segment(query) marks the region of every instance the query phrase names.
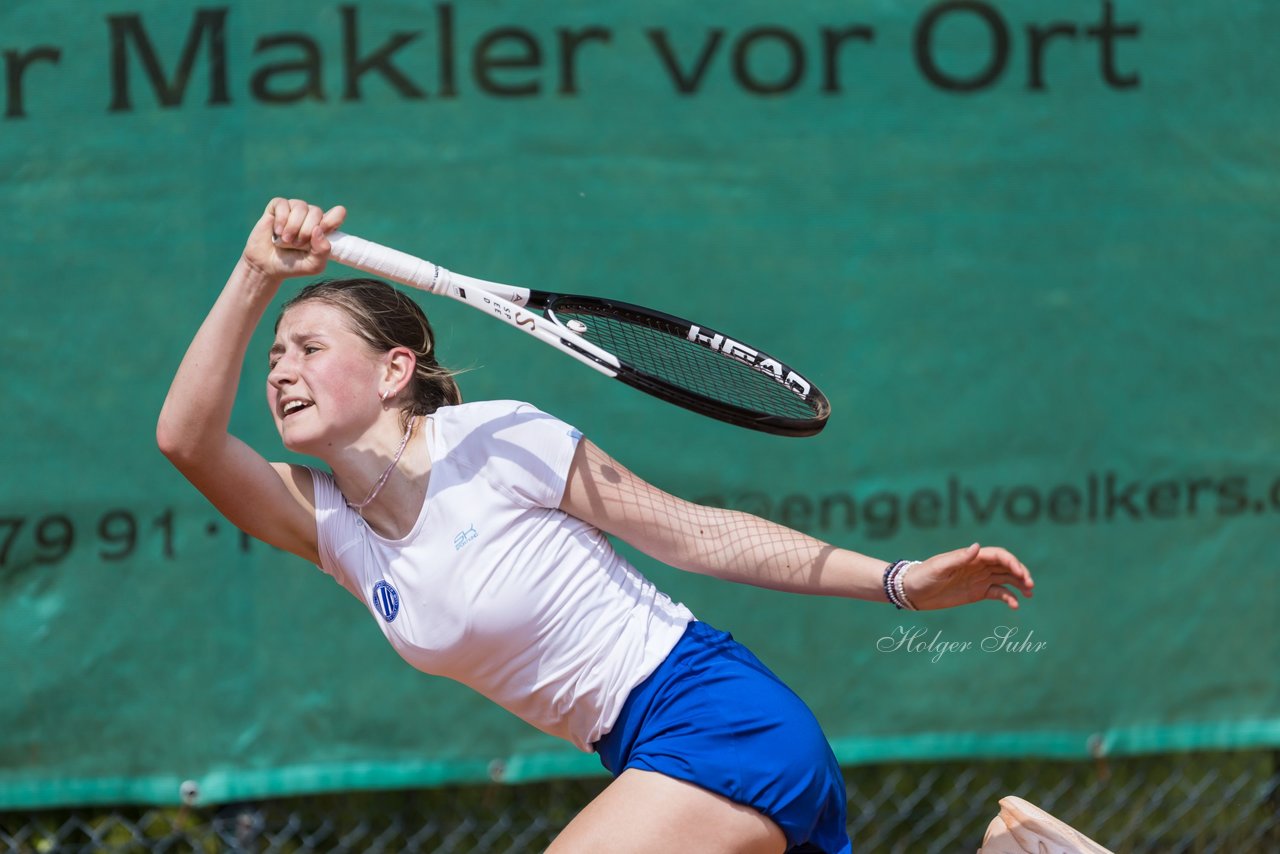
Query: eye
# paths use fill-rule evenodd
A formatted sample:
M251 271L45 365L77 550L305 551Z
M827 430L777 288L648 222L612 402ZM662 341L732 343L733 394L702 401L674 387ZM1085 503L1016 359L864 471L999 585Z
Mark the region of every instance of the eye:
M320 348L316 345L306 345L303 349L304 354L309 355L320 350Z
M269 371L274 369L278 363L279 359L273 358L269 359L268 366Z

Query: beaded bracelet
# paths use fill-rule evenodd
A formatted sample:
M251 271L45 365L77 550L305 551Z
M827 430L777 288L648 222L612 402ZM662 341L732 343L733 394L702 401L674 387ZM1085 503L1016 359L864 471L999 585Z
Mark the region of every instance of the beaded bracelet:
M907 563L907 561L898 561L889 563L884 570L883 583L885 594L888 601L901 611L904 607L897 595L894 579L895 574L899 568Z
M912 566L917 565L919 561L898 560L886 566L883 577L883 584L886 597L897 609L918 610L906 595L904 581L906 571Z
M907 573L910 568L920 563L919 561L907 561L895 575L893 580L898 597L907 609L914 611L919 609L908 599L905 589L905 578Z

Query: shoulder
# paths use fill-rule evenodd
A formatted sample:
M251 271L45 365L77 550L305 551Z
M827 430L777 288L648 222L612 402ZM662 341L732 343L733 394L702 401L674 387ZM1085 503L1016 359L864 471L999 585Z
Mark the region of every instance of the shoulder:
M443 406L435 411L433 417L443 420L463 422L468 421L484 421L522 413L541 413L539 409L532 404L524 401L504 399L465 402L460 404Z
M514 400L486 400L441 407L432 415L438 429L448 438L457 439L470 434L480 434L498 438L512 438L524 431L533 430L539 432L549 429L566 431L571 430L563 421L527 402Z
M328 524L348 513L354 513L348 506L333 476L330 472L310 466L298 467L309 473L313 496L313 504L317 521L322 526Z
M557 507L581 433L568 424L528 403L510 400L494 400L444 407L436 411L434 433L437 443L433 458L470 475L477 475L520 501L547 507Z
M316 558L312 560L325 572L331 575L358 596L361 595L348 582L348 573L342 562L342 555L351 545L360 539L362 522L359 516L346 502L331 472L310 466L297 466L297 471L309 473L311 486L313 491L314 519L313 527L316 540Z
M279 463L273 465L286 466L293 472L293 480L300 489L310 489L312 493L312 505L320 505L330 490L337 491L336 480L330 472L319 469L309 465L296 465Z

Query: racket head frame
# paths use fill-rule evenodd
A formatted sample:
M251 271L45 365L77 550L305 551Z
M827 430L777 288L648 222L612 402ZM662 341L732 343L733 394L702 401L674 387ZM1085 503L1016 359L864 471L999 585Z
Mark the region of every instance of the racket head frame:
M829 400L811 383L783 362L717 331L673 315L622 301L528 289L458 274L424 259L341 232L329 234L334 259L345 265L421 290L461 301L535 337L596 370L655 397L697 413L735 425L777 435L800 437L815 435L824 427L830 412ZM768 413L722 401L665 380L628 363L569 328L556 315L556 307L563 309L571 304L601 313L608 312L640 320L642 324L663 326L672 335L716 353L719 357L733 360L786 386L810 412L809 417L792 417Z
M768 413L720 400L662 379L627 361L624 355L613 353L618 362L616 379L651 395L694 412L739 426L777 435L803 437L815 435L823 429L831 412L830 402L818 387L785 363L767 353L711 328L668 313L618 300L582 295L559 294L529 290L529 305L542 308L546 316L567 332L574 333L557 314L570 306L593 314L620 316L632 323L662 329L664 333L732 361L786 388L810 414L803 417Z

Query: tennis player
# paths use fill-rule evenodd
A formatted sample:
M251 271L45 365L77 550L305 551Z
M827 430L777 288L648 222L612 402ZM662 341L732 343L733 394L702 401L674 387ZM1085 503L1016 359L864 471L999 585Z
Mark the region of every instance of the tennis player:
M1029 597L1033 581L1023 564L1004 549L974 545L914 563L885 561L837 548L760 518L682 501L637 478L570 426L528 404L506 401L463 403L452 376L438 364L429 322L412 299L386 284L368 279L312 284L288 302L277 322L265 394L285 448L320 459L329 470L269 462L227 431L249 339L285 278L320 274L345 211L277 197L254 226L239 262L181 362L159 419L156 438L164 454L228 519L249 534L317 565L364 603L395 650L417 669L462 681L538 728L597 754L616 779L554 840L554 852L849 852L843 778L819 725L804 704L745 648L657 590L609 546L608 533L679 569L766 588L938 609L991 599L1017 609L1015 590Z

